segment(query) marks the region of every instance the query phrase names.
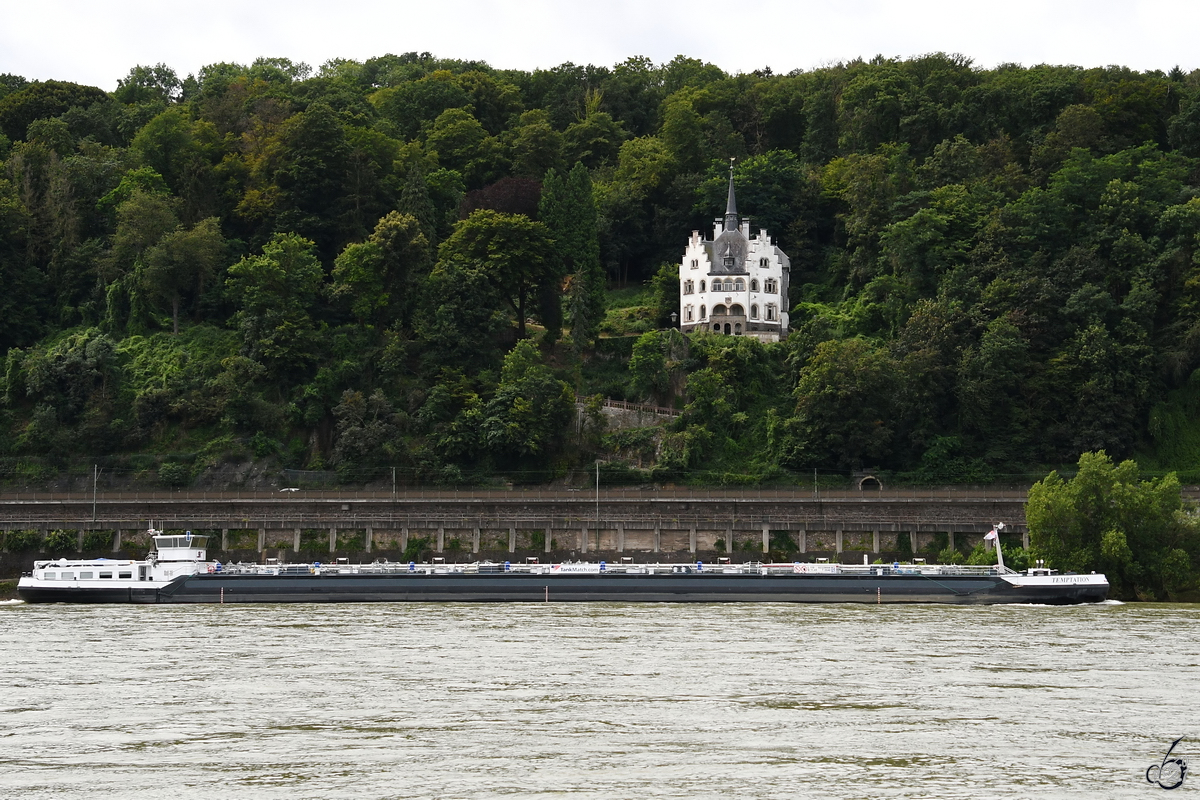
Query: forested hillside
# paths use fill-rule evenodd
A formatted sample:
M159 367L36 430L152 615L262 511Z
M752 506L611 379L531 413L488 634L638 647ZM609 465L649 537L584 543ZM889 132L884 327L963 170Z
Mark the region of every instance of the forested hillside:
M348 484L396 477L402 484L555 480L601 460L607 480L784 481L871 467L914 482L1003 481L1098 450L1200 478L1200 75L1061 66L977 68L960 56L862 60L789 75L737 74L681 56L662 66L636 57L611 68L568 64L527 73L413 53L310 67L283 59L212 65L183 80L166 66L133 68L114 90L0 75L0 345L6 353L0 421L0 470L8 481L34 479L96 463L182 487L225 462L256 460L264 469L331 470ZM722 212L730 157L740 209L791 255L791 337L778 344L669 331L685 238ZM646 428L613 429L600 410L600 397L674 407L683 413Z

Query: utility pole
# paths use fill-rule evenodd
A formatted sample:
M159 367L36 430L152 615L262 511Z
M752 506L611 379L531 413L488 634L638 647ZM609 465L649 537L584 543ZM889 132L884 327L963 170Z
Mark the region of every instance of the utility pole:
M596 481L595 492L596 514L596 521L595 521L597 533L599 536L600 514L599 498L600 478L599 468L600 466L600 461L596 460L595 464L596 468Z

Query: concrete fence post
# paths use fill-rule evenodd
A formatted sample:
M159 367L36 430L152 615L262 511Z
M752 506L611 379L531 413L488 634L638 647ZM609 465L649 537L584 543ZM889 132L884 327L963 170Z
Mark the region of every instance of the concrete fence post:
M516 547L516 527L509 527L508 553L515 553Z
M839 554L843 552L844 542L844 534L843 529L839 527L835 532L835 552Z
M440 553L444 552L445 530L444 526L439 526L437 530L436 551Z
M373 527L368 525L365 529L364 538L364 542L365 552L370 553L372 552L373 544Z
M873 552L877 554L881 552L880 531L875 529L872 533L872 542Z
M552 544L552 526L546 526L544 532L544 552L549 553L551 552Z
M329 551L331 554L336 552L337 546L337 527L329 527Z
M121 538L122 532L119 526L115 532L113 541L112 552L115 553L119 552L121 548Z
M258 531L257 548L259 552L265 551L266 547L266 531L265 527L259 527Z
M617 523L617 548L618 552L624 552L625 546L625 532L623 523Z
M769 552L770 540L770 528L768 524L762 524L762 551L764 554Z
M481 532L480 527L476 526L473 530L473 546L472 553L476 553L480 552L481 540Z
M695 526L691 526L689 533L689 552L693 554L697 553L697 530Z
M228 550L228 538L229 528L222 528L221 539L221 549L223 552ZM120 531L118 531L118 543L120 538Z

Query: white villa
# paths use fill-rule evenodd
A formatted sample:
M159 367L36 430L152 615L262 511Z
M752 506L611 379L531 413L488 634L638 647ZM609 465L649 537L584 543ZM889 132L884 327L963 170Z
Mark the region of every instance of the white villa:
M680 268L680 330L686 333L704 329L721 334L753 336L765 341L777 341L787 336L789 321L787 300L790 268L789 257L771 241L765 228L752 235L749 219L739 223L731 169L725 217L715 219L713 240L703 239L699 231L692 231Z

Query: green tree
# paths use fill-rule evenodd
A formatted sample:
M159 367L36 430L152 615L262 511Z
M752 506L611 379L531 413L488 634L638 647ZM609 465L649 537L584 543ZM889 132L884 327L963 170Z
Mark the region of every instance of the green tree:
M605 274L601 265L598 232L598 217L590 176L581 163L577 163L564 180L555 170L548 171L543 186L538 215L555 241L555 250L562 262L562 272L569 276L567 319L576 348L583 349L596 338L604 313Z
M411 215L393 211L380 220L367 242L348 245L335 262L331 294L349 299L352 311L359 322L383 327L406 320L409 308L411 284L428 270L430 248L419 221Z
M174 334L179 334L179 310L182 293L190 288L198 295L203 291L204 285L225 258L226 242L219 228L219 221L214 217L203 220L190 229L180 228L166 235L146 252L145 264L140 276L143 287L151 296L165 299L170 303Z
M522 215L504 214L487 210L479 210L460 222L449 239L440 247L439 256L444 261L460 261L475 265L506 301L515 315L519 337L524 339L531 301L542 287L555 285L562 277L554 258L554 241L545 225Z
M503 463L529 466L543 463L566 438L564 434L574 414L574 394L568 384L555 378L552 371L540 361L540 354L532 341L524 339L504 359L500 383L494 396L486 405L482 428L483 442Z
M787 421L790 443L788 460L795 466L835 466L842 468L884 463L894 447L894 402L897 378L894 362L887 351L861 338L824 342L818 345L802 372L794 392L797 403L794 416Z
M239 308L234 317L242 334L244 354L268 367L275 375L282 376L300 369L315 358L316 330L311 314L323 282L323 273L313 242L295 234L276 234L263 248L262 255L246 257L229 268L226 286Z
M1102 451L1080 455L1077 474L1066 481L1054 471L1030 489L1026 512L1033 554L1059 570L1081 572L1097 570L1105 572L1116 596L1151 600L1171 597L1196 586L1200 553L1200 527L1183 512L1179 482L1173 472L1156 480L1141 480L1137 464L1130 460L1114 466L1110 458Z

